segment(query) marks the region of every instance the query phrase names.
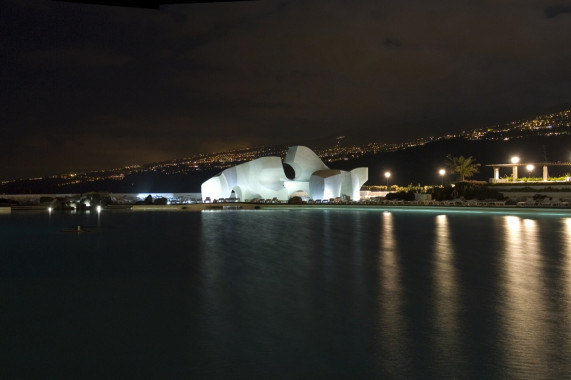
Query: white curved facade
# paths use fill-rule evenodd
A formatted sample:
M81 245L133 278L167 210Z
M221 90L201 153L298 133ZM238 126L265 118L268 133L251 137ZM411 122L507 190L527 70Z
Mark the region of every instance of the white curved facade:
M310 149L304 146L295 146L289 148L283 163L288 164L294 169L295 173L294 181L309 181L312 174L317 171L329 169L315 153Z
M360 200L360 188L368 179L368 167L357 168L349 172L340 170L329 169L313 151L303 146L295 146L289 148L283 163L290 165L296 173L293 180L288 179L285 174L280 157L264 157L226 169L217 175L204 182L201 187L203 201L208 197L212 200L230 197L233 190L240 200L263 199L276 199L286 202L292 194L300 192L307 193L313 200L334 198L346 196L354 200Z
M275 197L281 200L288 199L288 193L282 183L287 179L283 169L282 163L280 157L262 157L249 162L226 169L222 172L203 183L201 187L203 201L207 196L212 200L222 198L229 198L233 190L237 197L243 200L257 198L271 199Z

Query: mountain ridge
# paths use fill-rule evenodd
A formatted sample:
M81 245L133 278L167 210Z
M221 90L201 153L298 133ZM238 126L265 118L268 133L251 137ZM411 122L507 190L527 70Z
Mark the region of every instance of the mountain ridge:
M429 183L442 180L433 174L437 172L436 167L443 167L447 154L473 156L480 164L507 162L511 155L520 155L524 161L568 161L570 153L565 146L571 146L571 109L540 115L528 119L509 122L501 125L479 128L441 136L420 138L403 143L389 143L371 142L359 145L347 143L351 139L344 136L329 137L329 143L315 141L306 145L317 153L327 165L340 169L349 169L359 166L369 166L369 185L382 184L385 180L381 173L391 170L393 183L403 184L414 183ZM0 185L0 193L55 193L97 191L126 192L173 191L199 192L201 183L225 168L265 156L277 156L284 157L289 145L273 145L207 154L199 154L185 158L82 173L67 173L38 178L2 181ZM475 178L485 180L482 170Z

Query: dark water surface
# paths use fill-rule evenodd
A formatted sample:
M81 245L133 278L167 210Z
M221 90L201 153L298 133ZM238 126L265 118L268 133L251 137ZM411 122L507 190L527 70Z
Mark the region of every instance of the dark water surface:
M535 214L509 215L443 211L323 210L255 211L185 212L107 212L88 214L58 214L16 213L0 216L1 379L41 378L413 378L571 378L571 217ZM61 232L79 225L92 231L84 233Z

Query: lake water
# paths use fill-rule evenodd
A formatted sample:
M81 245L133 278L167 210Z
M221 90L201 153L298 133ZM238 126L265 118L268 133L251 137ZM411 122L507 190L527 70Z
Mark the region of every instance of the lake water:
M571 378L571 215L558 215L457 212L450 210L296 210L284 211L150 212L108 212L85 214L14 213L0 216L1 379L43 378L369 378ZM62 232L79 225L92 232L80 233Z

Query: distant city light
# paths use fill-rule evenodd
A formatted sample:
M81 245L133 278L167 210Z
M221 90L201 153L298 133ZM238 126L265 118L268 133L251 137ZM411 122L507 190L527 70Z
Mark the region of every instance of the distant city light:
M571 110L565 110L560 112L542 115L522 121L516 121L492 127L481 128L473 130L466 130L451 134L418 138L407 142L393 143L372 142L362 145L339 144L345 140L342 136L337 136L337 143L315 152L327 163L357 158L367 154L376 154L380 152L394 152L435 142L461 137L469 140L488 141L499 141L512 139L532 135L549 136L571 136ZM107 170L101 170L82 173L68 172L43 178L39 177L27 179L30 181L55 180L58 186L85 184L106 180L121 181L127 180L131 175L155 172L168 175L189 174L204 170L218 170L261 157L270 156L282 156L286 153L287 147L281 146L261 147L237 149L229 151L197 154L186 158L161 162L156 162L145 165L134 164ZM163 197L172 201L171 196L149 193L141 193L139 199L143 200L150 194L152 198ZM0 180L0 186L7 186L17 180ZM518 167L520 160L511 164Z

